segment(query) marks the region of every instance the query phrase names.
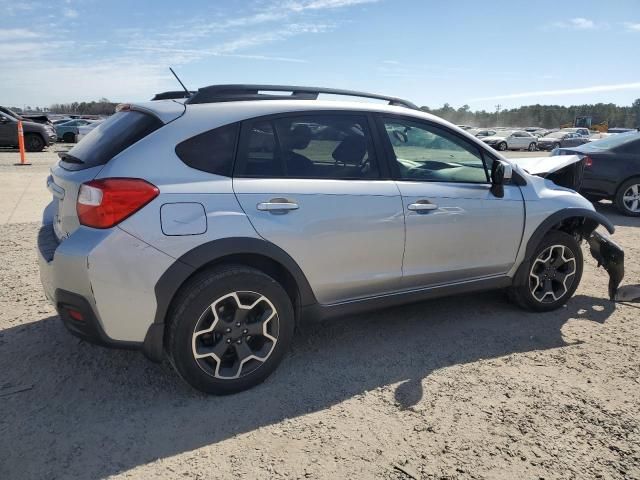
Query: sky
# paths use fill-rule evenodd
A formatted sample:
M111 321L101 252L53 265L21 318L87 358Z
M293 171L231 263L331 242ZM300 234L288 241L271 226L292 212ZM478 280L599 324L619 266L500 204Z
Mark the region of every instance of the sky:
M354 89L401 97L429 107L470 105L471 110L505 108L538 103L567 105L603 102L629 106L640 94L640 0L487 1L371 0L168 0L0 0L0 104L12 106L47 106L53 103L96 100L103 97L118 102L150 99L154 93L180 88L168 69L171 65L190 89L222 83L257 83L303 85Z

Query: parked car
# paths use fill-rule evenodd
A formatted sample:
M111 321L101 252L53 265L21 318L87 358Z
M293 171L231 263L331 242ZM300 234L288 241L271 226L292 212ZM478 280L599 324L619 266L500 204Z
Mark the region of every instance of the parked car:
M81 126L78 127L78 131L75 138L77 143L99 125L103 122L101 121L93 121L85 125Z
M401 99L351 91L275 85L223 85L202 88L185 102L155 101L119 106L118 111L59 159L47 181L54 200L46 207L38 240L40 273L46 295L55 305L64 324L75 335L97 344L140 349L157 362L167 353L177 372L196 389L219 395L253 387L271 374L292 344L295 324L457 293L507 287L514 303L536 312L555 310L567 302L578 287L584 266L580 240L586 239L597 248L614 244L594 230L599 223L613 233L614 226L568 184L560 188L547 179L528 174L475 137ZM320 94L346 95L385 100L391 104L314 100ZM615 245L608 250L617 260L623 254ZM623 267L606 256L605 268Z
M539 150L543 150L550 151L556 148L563 147L572 147L581 145L590 141L589 138L586 138L576 133L570 132L561 131L557 132L551 133L539 139L537 146Z
M56 134L52 127L48 125L22 120L25 150L32 152L38 152L56 141ZM0 146L5 147L18 147L18 124L19 118L14 117L7 114L4 111L0 113Z
M639 130L637 129L636 129L615 127L613 128L608 128L607 132L605 133L614 134L625 133L637 131Z
M477 138L481 138L495 135L496 134L496 130L486 129L472 129L467 131L469 133L477 137Z
M52 122L54 126L69 122L70 121L74 119L68 118L57 119Z
M593 200L610 199L621 213L630 216L640 216L640 132L618 134L573 148L560 149L554 153L558 155L576 154L585 156L587 160L581 190L586 197Z
M510 130L499 130L494 135L483 137L482 141L500 151L511 150L524 150L535 151L537 148L538 139L534 136L525 131L519 130L514 131Z
M559 131L564 132L568 132L577 134L582 137L589 138L592 132L587 128L574 127L570 127L568 128L563 128Z
M74 119L63 123L56 124L55 128L58 137L62 142L69 143L75 143L79 127L89 125L93 121L82 119Z

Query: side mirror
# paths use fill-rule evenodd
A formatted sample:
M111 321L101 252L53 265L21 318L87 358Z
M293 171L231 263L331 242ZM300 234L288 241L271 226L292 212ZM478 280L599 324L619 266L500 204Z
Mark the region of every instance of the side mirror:
M513 174L512 166L504 161L496 160L493 162L491 175L492 185L490 190L493 195L498 198L504 198L504 185L510 182Z

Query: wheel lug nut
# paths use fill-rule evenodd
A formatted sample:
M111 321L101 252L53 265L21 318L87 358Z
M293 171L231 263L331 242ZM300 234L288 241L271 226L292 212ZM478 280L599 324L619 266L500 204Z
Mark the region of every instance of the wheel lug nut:
M237 344L241 344L242 342L241 338L240 340L239 338L236 342Z
M240 327L241 325L240 321L239 323L238 321L236 324L236 327Z
M226 343L231 343L232 340L229 338L226 340Z
M228 333L232 332L231 331L231 328L226 328L225 332Z
M249 333L248 332L248 329L244 329L242 333L245 334Z

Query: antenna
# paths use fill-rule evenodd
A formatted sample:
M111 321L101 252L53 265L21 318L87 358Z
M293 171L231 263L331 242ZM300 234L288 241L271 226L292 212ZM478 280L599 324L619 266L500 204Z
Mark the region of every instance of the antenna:
M187 95L187 97L188 99L191 95L191 93L186 87L174 71L170 66L169 68L171 72L182 87Z

